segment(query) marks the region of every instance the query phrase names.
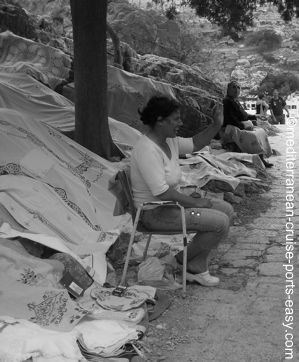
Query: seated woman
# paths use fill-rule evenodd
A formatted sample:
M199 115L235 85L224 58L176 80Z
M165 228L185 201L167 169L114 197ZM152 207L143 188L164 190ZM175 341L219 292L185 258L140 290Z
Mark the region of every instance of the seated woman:
M234 213L231 205L221 200L216 200L187 196L179 191L179 184L181 177L181 170L179 164L179 154L184 154L199 150L206 146L221 127L223 119L222 108L214 108L212 125L192 138L185 138L177 137L177 133L182 123L180 116L179 104L175 101L166 97L159 97L155 96L150 99L148 103L140 114L142 122L150 127L148 133L142 136L135 146L131 156L131 179L134 202L137 208L142 202L161 201L167 200L178 202L185 207L187 229L194 229L198 231L187 248L187 272L193 274L191 280L205 286L213 286L219 284L219 278L210 275L208 268L208 257L212 248L216 247L222 238L227 237L230 221ZM175 207L166 207L148 206L141 216L141 221L146 228L153 230L173 231L182 230L180 210ZM179 252L176 257L179 264L183 264L183 253Z
M237 145L241 152L253 154L258 154L266 167L271 167L274 165L267 162L264 158L264 156L268 157L271 156L272 152L266 133L262 128L254 127L250 120L256 120L256 115L249 115L243 108L238 99L240 92L240 85L235 81L233 81L228 84L227 90L227 94L223 101L224 120L222 129L220 135L224 146L229 143L233 143Z

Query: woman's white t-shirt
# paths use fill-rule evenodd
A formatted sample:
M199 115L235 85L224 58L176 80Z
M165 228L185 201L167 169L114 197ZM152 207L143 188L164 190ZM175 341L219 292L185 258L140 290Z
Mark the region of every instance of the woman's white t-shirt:
M157 196L167 191L170 186L176 188L181 180L181 170L179 164L179 154L191 153L193 150L193 142L192 138L180 138L182 137L168 138L166 141L171 151L171 158L170 160L163 150L153 141L143 134L135 146L131 156L131 163L130 174L134 201L136 208L143 202L159 201L160 200Z

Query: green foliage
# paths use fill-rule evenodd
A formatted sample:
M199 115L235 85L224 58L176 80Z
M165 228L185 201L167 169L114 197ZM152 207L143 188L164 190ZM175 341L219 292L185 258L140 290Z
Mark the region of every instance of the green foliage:
M243 31L249 26L253 24L253 12L256 8L256 1L246 0L225 0L221 1L203 0L190 0L188 2L191 7L195 9L198 16L202 16L207 17L210 21L222 26L224 31L224 35L230 34L230 35L239 31Z
M274 89L277 89L280 93L281 95L286 96L287 96L294 92L299 90L299 78L295 75L293 73L285 72L277 75L269 74L262 82L257 92L257 94L262 93L268 94L272 94Z
M224 35L231 35L236 40L238 40L238 32L246 30L247 27L253 25L253 15L258 5L265 5L267 2L275 5L282 18L286 21L290 21L294 16L299 17L299 0L181 0L181 5L188 5L195 10L197 15L199 16L208 18L211 22L223 27ZM174 8L177 3L173 0L151 0L155 3L160 5L162 9L169 7Z
M245 44L248 46L256 47L258 52L261 53L270 52L268 51L273 51L280 48L282 43L282 39L281 35L277 34L274 30L270 29L264 29L266 30L262 30L249 34L249 35L245 41Z

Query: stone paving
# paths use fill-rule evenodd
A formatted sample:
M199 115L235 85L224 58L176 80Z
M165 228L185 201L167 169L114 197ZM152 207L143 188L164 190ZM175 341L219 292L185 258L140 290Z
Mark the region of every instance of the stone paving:
M217 271L221 277L221 285L216 288L207 288L194 286L188 286L186 299L174 300L172 307L150 329L148 341L152 338L161 355L157 360L180 362L188 361L197 362L213 361L218 362L250 361L259 362L271 361L276 362L285 360L285 331L293 332L293 361L299 361L299 280L297 250L293 262L297 268L294 274L295 293L291 296L297 316L291 329L282 326L285 315L286 285L285 270L283 266L286 262L285 253L286 224L285 211L285 125L280 127L284 132L270 139L272 146L282 154L272 158L275 165L269 172L274 178L270 191L261 195L262 200L271 201L270 208L249 224L232 227L228 240L220 245L217 254ZM299 208L295 206L293 221L298 234ZM299 194L299 187L295 187L294 195L298 206ZM299 181L299 163L295 169L295 179ZM169 333L169 339L165 342L165 333ZM299 154L299 141L295 148ZM295 233L295 239L299 235ZM296 130L298 135L299 126Z

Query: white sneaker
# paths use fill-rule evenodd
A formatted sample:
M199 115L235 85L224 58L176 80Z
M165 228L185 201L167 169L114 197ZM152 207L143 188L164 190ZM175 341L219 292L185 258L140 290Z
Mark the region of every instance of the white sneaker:
M220 281L221 280L217 277L210 275L209 271L206 271L206 272L193 275L193 280L203 286L207 286L209 287L218 285Z

